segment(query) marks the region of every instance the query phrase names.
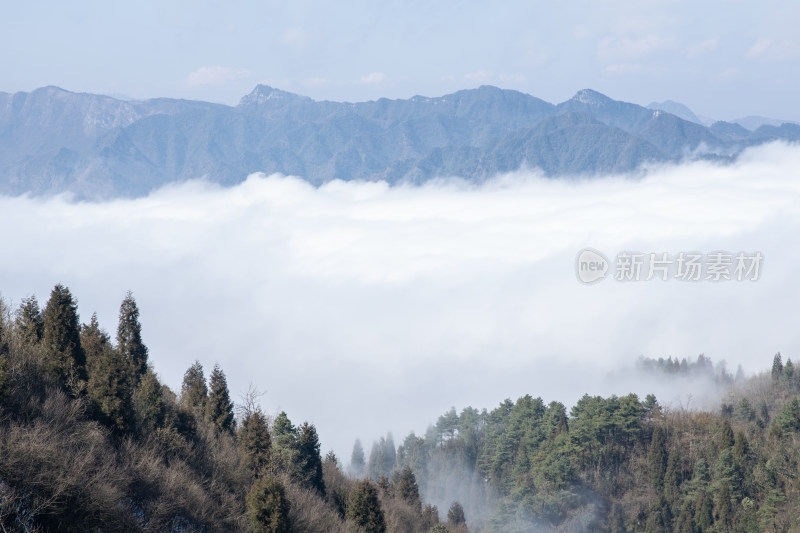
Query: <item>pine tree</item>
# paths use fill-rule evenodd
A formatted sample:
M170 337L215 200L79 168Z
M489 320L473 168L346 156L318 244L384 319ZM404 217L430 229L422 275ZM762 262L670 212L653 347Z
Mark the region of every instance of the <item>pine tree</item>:
M720 451L730 447L734 445L735 439L733 430L729 420L725 419L722 423L721 426L717 441L717 447Z
M460 503L456 501L450 507L447 514L447 523L452 527L458 527L466 524L466 520L463 507Z
M352 476L359 478L363 476L366 463L363 447L359 439L356 439L351 455L350 468L350 472Z
M23 346L30 347L38 346L42 339L44 331L44 322L38 302L34 295L29 298L23 298L19 307L16 312L15 323L17 331Z
M68 288L58 283L53 289L43 315L44 321L42 344L42 352L48 368L58 377L61 382L73 396L79 395L85 388L87 379L85 354L80 342L80 325L77 310L77 305Z
M199 361L195 361L195 363L185 372L182 385L181 394L181 403L185 406L196 411L204 412L206 403L208 398L208 390L205 379L202 365Z
M132 294L129 290L120 307L119 322L117 333L117 348L129 364L136 384L146 371L148 358L148 348L144 345L141 335L141 325L139 321L139 310Z
M710 532L713 524L712 503L711 499L707 492L704 491L698 494L695 506L696 507L695 520L696 526L698 533Z
M397 477L395 485L395 494L408 504L418 512L421 508L421 501L417 482L413 472L410 467L406 466L402 470Z
M216 427L219 431L233 431L234 423L233 405L231 401L224 372L220 369L219 365L215 365L210 377L209 382L210 389L206 404L206 419Z
M289 513L290 509L290 503L286 496L284 487L276 478L270 475L264 475L254 482L247 496L247 512L250 524L255 533L288 533L290 529Z
M721 531L731 531L733 509L732 508L730 491L727 483L722 483L716 494L716 499L715 506L717 513L717 521Z
M298 445L299 454L298 461L298 475L300 483L304 486L317 490L321 495L325 495L325 489L319 439L314 426L306 422L299 428Z
M648 475L651 482L656 490L661 491L664 485L664 477L667 466L667 453L664 432L661 426L656 426L653 432L652 440L648 454Z
M422 512L422 520L423 530L429 530L435 526L439 525L439 515L437 506L429 504L426 504Z
M254 477L258 477L264 473L268 467L270 454L271 442L267 420L260 409L255 409L246 416L242 422L241 429L239 433L239 441L243 459L245 466Z
M2 401L5 395L6 387L6 381L8 370L8 362L9 346L7 338L8 336L8 327L6 324L6 312L5 305L2 299L0 299L0 405L2 405Z
M167 426L167 408L162 390L163 388L157 377L149 367L140 380L135 395L135 406L139 422L143 429L150 431Z
M385 533L386 529L384 514L380 504L377 488L367 479L357 482L352 490L348 499L346 514L347 519L351 521L357 526L363 529L367 533Z
M778 353L774 356L771 373L773 381L779 381L783 373L783 367L781 355L782 354Z
M272 431L272 447L271 458L272 466L277 470L285 472L295 476L297 471L297 467L299 460L299 451L297 430L292 423L285 412L283 410L276 418L273 424Z
M87 361L87 372L88 376L87 393L98 414L98 418L118 432L128 431L132 426L133 415L132 396L132 389L129 382L130 376L127 363L122 357L120 353L111 346L109 336L100 328L96 314L93 314L89 325L84 325L81 332L81 344L84 348Z

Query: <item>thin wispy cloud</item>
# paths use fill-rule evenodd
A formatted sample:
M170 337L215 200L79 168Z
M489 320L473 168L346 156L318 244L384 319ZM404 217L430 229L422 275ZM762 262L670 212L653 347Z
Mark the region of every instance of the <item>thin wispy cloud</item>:
M584 393L650 393L651 384L601 379L612 369L632 364L638 355L695 357L700 353L752 371L766 367L778 349L787 357L800 357L800 340L793 311L800 296L800 249L792 246L800 227L800 147L775 144L746 151L736 165L724 166L703 162L651 169L645 178L546 179L531 170L500 176L479 187L454 178L417 187L337 181L316 188L295 177L253 175L240 185L226 189L199 181L166 187L143 199L77 204L63 198L0 198L0 221L5 227L0 282L4 297L16 303L34 291L43 302L56 282L71 287L85 322L95 310L106 329L115 330L119 303L129 288L136 296L152 362L164 381L177 390L185 370L196 357L208 368L221 363L235 398L252 382L267 393L261 400L269 413L285 409L293 420L316 423L324 446L346 456L355 436L367 441L389 429L397 435L420 430L451 406L492 407L503 399L528 393L571 403ZM575 254L588 245L613 257L617 252L760 251L766 258L758 282L605 281L589 287L575 277ZM685 401L676 390L653 389L664 402Z
M383 83L387 78L386 74L379 72L373 72L364 76L359 79L360 83L370 84Z
M214 85L224 85L231 82L246 79L250 77L250 72L245 69L234 69L229 67L217 66L210 66L208 67L202 67L190 73L186 79L186 83L190 86L194 87Z

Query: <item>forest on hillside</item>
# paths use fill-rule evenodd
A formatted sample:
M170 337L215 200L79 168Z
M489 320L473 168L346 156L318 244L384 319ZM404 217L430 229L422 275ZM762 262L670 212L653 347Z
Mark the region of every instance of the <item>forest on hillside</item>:
M76 300L67 287L56 284L42 309L36 297L24 298L14 310L0 299L0 525L3 531L122 531L385 532L436 533L552 531L718 532L800 531L800 370L777 354L769 371L751 378L714 371L712 361L642 360L639 366L675 377L694 371L708 372L729 389L720 407L710 412L662 406L654 396L582 396L571 408L528 395L488 410L469 407L444 413L423 435L408 434L396 447L391 434L375 442L368 455L357 440L347 469L333 453L322 455L316 427L308 421L296 425L284 411L272 419L264 413L253 389L234 406L223 369L216 365L208 375L200 363L189 361L180 391L171 391L152 370L135 299L130 292L123 299L114 337L93 317L81 324Z

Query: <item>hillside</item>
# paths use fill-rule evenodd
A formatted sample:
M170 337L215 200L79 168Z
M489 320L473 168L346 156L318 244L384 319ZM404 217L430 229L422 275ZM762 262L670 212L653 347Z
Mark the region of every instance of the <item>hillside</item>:
M270 421L257 403L258 393L251 389L235 407L221 368L215 367L207 380L199 362L188 366L179 395L162 385L151 369L134 297L129 293L122 302L115 343L94 318L79 326L76 302L67 288L57 284L43 310L35 298L26 298L14 312L0 301L0 523L5 531L284 531L450 532L483 531L797 531L800 525L797 472L800 461L800 377L791 361L775 355L771 372L747 379L715 371L710 361L642 360L639 365L670 380L698 371L732 387L717 413L663 408L654 396L582 397L570 408L527 395L488 411L470 407L445 413L422 437L410 433L397 448L390 435L373 445L368 459L357 441L347 475L332 452L323 458L314 424L294 425L284 411Z

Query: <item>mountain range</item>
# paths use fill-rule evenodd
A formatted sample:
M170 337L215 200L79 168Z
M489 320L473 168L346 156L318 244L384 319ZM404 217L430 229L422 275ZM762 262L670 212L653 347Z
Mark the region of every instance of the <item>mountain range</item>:
M717 122L705 126L688 108L672 101L644 106L618 101L586 88L567 101L555 105L528 94L486 86L433 98L417 96L403 100L382 99L358 103L318 101L260 84L236 106L166 98L133 101L48 87L12 94L0 92L0 194L49 194L69 192L82 199L142 196L167 183L199 178L225 185L239 183L252 172L279 173L299 176L316 185L335 179L419 183L437 177L459 176L477 182L521 167L536 168L553 177L636 171L643 164L698 158L730 161L746 147L775 140L800 141L800 125L789 123L762 123L750 116L751 130L739 123Z

